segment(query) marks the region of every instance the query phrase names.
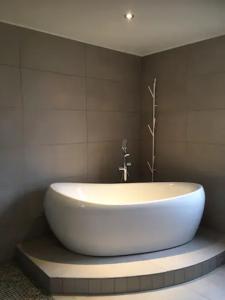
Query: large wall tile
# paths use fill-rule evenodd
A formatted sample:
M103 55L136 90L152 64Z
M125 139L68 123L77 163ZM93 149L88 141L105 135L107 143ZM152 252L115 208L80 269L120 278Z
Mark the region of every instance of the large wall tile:
M90 77L104 79L119 80L124 81L135 80L139 81L141 73L141 59L140 57L115 51L108 49L103 48L90 45L87 45L87 76Z
M139 113L140 113L141 107L141 88L139 80L134 80L136 81L131 80L133 81L129 81L123 82L122 94L123 98L123 103L124 111L135 111Z
M80 143L82 144L64 145L54 145L32 146L27 146L25 150L25 191L29 192L40 189L45 188L51 183L62 180L66 178L74 178L74 180L82 181L85 180L87 168L86 163L87 162L86 155L87 153L86 148L86 144Z
M30 177L28 181L27 179L27 165L26 167L25 180L24 189L24 193L23 198L24 206L26 209L26 215L29 222L33 224L29 224L32 228L34 223L40 223L40 218L45 218L44 209L44 201L47 190L48 182L50 181L45 178L41 178L43 179L41 180L37 177L34 184L34 176L33 178L31 173L31 179ZM36 234L35 231L34 234Z
M24 164L23 166L24 158L23 147L0 147L0 226L8 226L11 224L17 225L25 218L24 213L23 189L24 175Z
M172 77L171 79L165 80L159 80L157 83L156 98L157 106L158 104L157 110L160 111L186 111L188 106L189 98L187 98L186 94L186 81L182 78L175 80ZM151 101L150 94L149 96L149 102Z
M120 76L123 81L127 81L132 80L140 83L141 75L141 57L136 56L123 53L121 59L122 60L121 65L122 68Z
M181 78L185 78L187 73L187 60L189 53L186 47L182 47L178 48L175 48L177 49L167 51L158 56L156 62L157 66L157 70L159 70L158 76L160 80L165 79L181 80L179 79Z
M187 139L187 114L186 112L178 111L168 112L170 111L166 112L160 112L158 116L157 125L157 134L160 138L161 141L186 141Z
M123 61L123 59L126 59L124 54L122 53L107 49L88 45L87 48L87 76L96 78L116 80L121 80L131 78L133 78L134 74L133 70L139 63L135 64L134 59L130 59L133 66L131 66Z
M8 225L6 226L0 226L1 245L0 258L0 263L4 263L6 261L11 260L14 253L14 249L15 245L19 240L15 232L16 231L14 228L14 232Z
M187 143L185 142L165 142L165 143L158 141L156 145L156 151L157 159L156 163L157 167L157 171L159 172L162 170L167 170L169 174L175 171L182 170L183 173L188 170L189 166L189 160L187 148Z
M1 109L0 112L0 146L9 146L22 145L23 141L23 114L21 110L13 109Z
M210 73L210 74L203 75L191 76L187 82L187 99L188 99L187 103L189 108L192 109L202 110L205 109L225 109L225 102L224 98L225 92L225 73L218 73L214 74Z
M190 76L196 74L205 74L223 72L225 71L225 61L224 57L225 49L225 36L224 36L212 39L198 43L194 44L190 47L191 51L190 52L191 54L189 63L188 72Z
M118 142L100 142L96 143L88 143L88 180L92 182L120 182L120 174L118 170L121 158L121 144Z
M188 116L188 140L191 142L209 143L213 143L224 144L225 142L225 110L212 110L208 111L191 111Z
M75 41L69 40L46 34L30 31L24 36L21 53L22 57L21 63L22 67L26 67L43 70L49 71L53 71L66 74L83 76L85 73L85 48L84 44Z
M108 112L88 112L88 141L92 142L99 141L118 141L124 138L134 139L138 139L139 135L140 123L139 114L135 113Z
M217 176L213 178L212 178L209 173L203 183L206 193L206 201L205 214L205 218L207 222L207 225L219 231L224 231L225 223L224 213L225 209L224 195L225 191L224 180L224 176Z
M100 79L88 78L87 81L87 110L106 111L138 111L140 108L140 85L136 82L131 82L121 83L120 81L112 80L104 80Z
M6 24L0 22L0 64L16 66L19 66L19 51L20 31L18 27L17 27Z
M146 80L152 79L155 76L159 80L166 80L170 79L177 80L181 78L185 78L187 73L187 59L189 56L189 52L185 47L182 47L166 51L148 56L144 58L143 65L143 78Z
M18 68L2 65L0 65L0 87L1 85L0 92L0 107L6 108L13 107L21 107L22 105L21 93L20 88L20 71Z
M22 223L27 219L28 211L28 206L26 202L25 204L24 197L23 187L21 183L20 182L20 186L6 185L1 185L1 182L0 185L0 227L8 227L8 228L13 226L15 227Z
M52 109L76 109L81 110L85 108L85 81L83 77L70 76L58 74L47 72L42 72L34 70L23 69L22 72L23 94L24 100L24 105L26 108L35 109L43 108Z
M28 238L29 232L30 231L29 224L26 219L26 213L24 213L24 220L22 223L21 220L15 223L15 220L5 226L0 226L1 246L4 245L4 247L1 247L0 256L0 262L5 262L3 261L11 260L14 254L15 246L17 244Z
M200 143L188 143L188 159L190 167L193 173L198 174L198 177L205 177L212 176L210 177L222 176L224 175L225 165L225 145L210 144Z
M17 187L20 189L23 183L23 167L24 157L23 148L21 147L0 147L0 186ZM14 188L11 189L14 190Z
M146 56L142 58L142 64L141 66L142 70L141 74L142 78L142 84L143 82L144 81L149 82L153 81L154 77L156 77L158 74L155 64L155 58L156 54L154 54L152 55Z
M87 81L87 109L89 110L106 111L120 111L123 109L122 86L120 82L115 80L104 80L100 79L88 78Z
M86 121L85 112L81 111L48 110L25 110L25 142L28 144L66 144L77 143L86 141Z

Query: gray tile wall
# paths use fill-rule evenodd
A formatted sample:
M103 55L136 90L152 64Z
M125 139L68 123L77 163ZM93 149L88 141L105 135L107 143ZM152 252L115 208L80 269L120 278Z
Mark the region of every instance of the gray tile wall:
M50 183L56 181L89 181L93 182L104 181L114 182L121 180L117 168L120 162L120 144L123 137L128 138L134 166L131 175L133 180L137 180L139 173L140 85L141 58L53 36L0 23L0 203L0 261L11 257L15 243L26 237L38 234L45 230L45 223L42 206L44 192Z
M117 168L120 158L120 144L123 137L128 138L134 166L131 172L131 180L139 180L139 163L144 181L150 179L146 161L151 154L151 143L146 125L151 116L151 101L147 86L156 75L158 80L157 91L157 101L159 105L156 143L157 159L156 157L157 180L195 181L204 184L207 194L205 224L225 232L225 202L224 198L225 188L225 113L225 36L148 56L143 59L130 55L0 23L0 217L0 261L11 257L15 243L25 238L42 233L46 228L42 205L45 189L52 181L67 181L114 182L120 180ZM141 144L141 158L140 162L139 149ZM142 93L142 104L139 103Z
M206 225L225 232L225 116L225 36L171 50L148 56L143 59L142 96L142 173L144 179L148 181L149 174L146 164L146 159L150 159L151 153L151 144L146 125L151 116L151 99L146 86L151 83L155 75L158 81L157 87L158 119L156 139L156 154L157 180L164 181L190 181L202 183L206 190L206 207L204 220Z

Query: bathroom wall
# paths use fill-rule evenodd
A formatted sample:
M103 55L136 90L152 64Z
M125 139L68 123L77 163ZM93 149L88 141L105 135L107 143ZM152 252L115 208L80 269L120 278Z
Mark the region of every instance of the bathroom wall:
M135 180L139 177L140 84L141 58L53 36L0 23L0 237L0 261L8 259L12 256L15 244L25 238L40 234L47 229L42 207L44 191L49 184L56 181L107 182L113 182L121 180L118 168L121 159L120 150L122 138L127 137L133 165L131 173L131 180Z
M146 165L146 160L151 158L151 141L146 125L151 118L151 98L147 88L156 75L157 81L157 90L158 116L156 140L156 179L163 181L190 181L202 183L206 190L206 209L204 219L205 224L211 227L225 232L225 124L225 36L220 37L148 56L143 59L142 96L142 173L144 180L149 180L149 172Z
M157 77L157 90L158 116L156 142L156 180L172 180L201 182L205 187L207 194L206 211L204 219L205 225L225 232L225 202L224 198L225 186L225 36L159 53L142 58L49 35L0 23L0 237L0 261L12 257L15 244L25 238L36 236L46 231L47 227L42 208L44 192L50 183L56 181L112 182L119 181L120 175L117 168L120 162L120 147L122 138L127 136L132 159L131 180L150 180L150 174L145 162L151 156L151 141L146 125L151 118L151 98L147 88L155 76ZM141 169L139 164L141 156Z

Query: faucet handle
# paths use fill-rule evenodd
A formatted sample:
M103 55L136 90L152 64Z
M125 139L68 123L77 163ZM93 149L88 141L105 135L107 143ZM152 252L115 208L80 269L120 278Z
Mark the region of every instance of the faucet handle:
M130 155L131 154L128 153L124 154L124 157L129 157Z
M132 166L132 164L133 163L129 162L125 165L130 166Z
M124 168L122 167L117 168L120 170L118 171L124 171Z

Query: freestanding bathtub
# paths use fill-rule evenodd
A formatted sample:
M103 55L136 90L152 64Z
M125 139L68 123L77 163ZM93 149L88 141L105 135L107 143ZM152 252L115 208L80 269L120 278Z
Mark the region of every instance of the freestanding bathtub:
M95 256L112 256L134 254L161 250L177 246L185 243L191 240L194 236L197 230L203 214L205 198L204 190L201 185L193 183L168 183L143 183L109 184L69 183L55 183L50 186L46 195L44 206L46 215L51 228L57 237L66 248L75 252Z

